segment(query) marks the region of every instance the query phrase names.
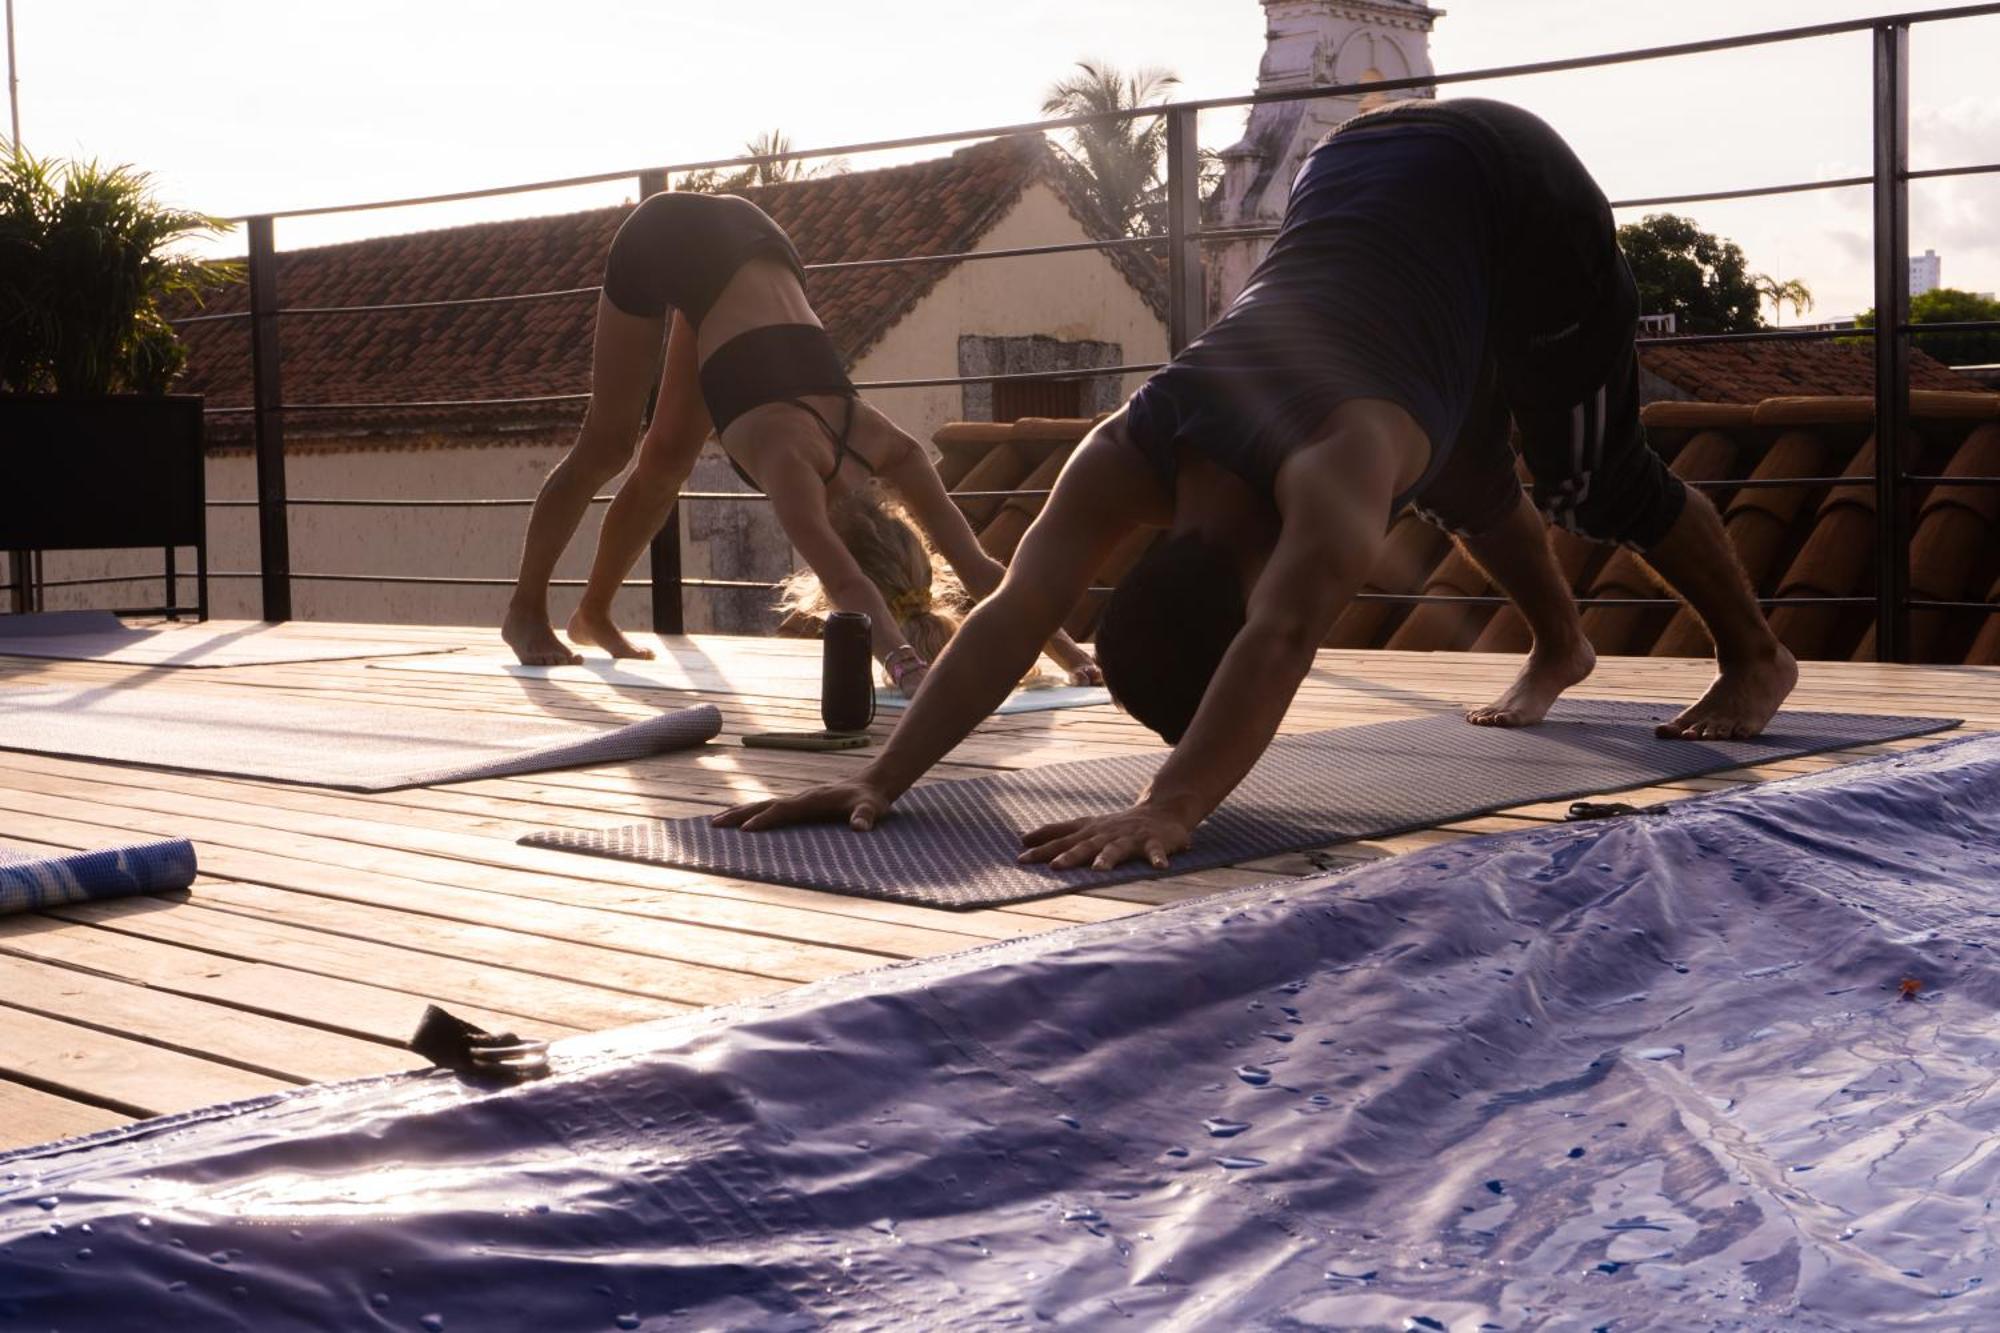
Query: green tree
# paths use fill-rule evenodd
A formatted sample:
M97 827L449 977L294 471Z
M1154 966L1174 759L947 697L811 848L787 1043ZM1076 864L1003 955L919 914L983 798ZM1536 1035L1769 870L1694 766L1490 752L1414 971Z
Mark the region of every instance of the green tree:
M1764 327L1760 313L1760 293L1755 279L1748 273L1742 250L1734 243L1702 230L1693 219L1671 214L1653 214L1618 229L1618 239L1638 284L1641 314L1675 314L1680 333L1709 334L1752 331Z
M1165 232L1166 186L1165 176L1166 118L1156 116L1130 118L1076 127L1060 134L1058 141L1065 167L1098 204L1107 219L1129 235L1156 235ZM1078 61L1075 72L1050 85L1041 108L1049 118L1081 116L1132 109L1165 101L1180 82L1178 74L1150 66L1128 74L1105 62Z
M1911 324L1926 324L2000 320L2000 300L1953 288L1936 288L1911 299ZM2000 332L1952 332L1914 335L1911 343L1914 347L1949 365L1993 364L2000 361ZM1857 326L1865 328L1875 327L1875 311L1871 309L1857 316Z

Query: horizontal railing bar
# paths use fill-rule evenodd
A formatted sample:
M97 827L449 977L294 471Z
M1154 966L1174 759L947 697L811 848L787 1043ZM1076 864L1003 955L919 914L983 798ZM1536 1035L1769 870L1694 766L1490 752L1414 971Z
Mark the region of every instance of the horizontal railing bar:
M157 571L116 576L102 576L62 580L34 580L34 586L44 589L95 586L135 582L156 583L164 581L164 572ZM195 576L191 571L180 575L181 581L194 582Z
M1419 605L1427 604L1504 607L1514 605L1512 599L1499 595L1411 594L1362 592L1354 595L1354 600ZM1680 599L1672 597L1638 598L1582 597L1575 599L1575 605L1587 609L1593 607L1620 608L1664 608L1685 606ZM1827 605L1875 605L1875 598L1863 596L1839 597L1806 597L1755 598L1759 606L1773 607Z
M900 267L916 265L1052 255L1075 252L1164 246L1168 240L1166 236L1110 237L1099 240L884 258L806 263L802 266L807 273L846 271Z
M1941 321L1905 324L1900 327L1903 332L1918 336L1935 333L1990 332L2000 332L2000 320L1973 320L1969 321Z
M467 298L446 298L434 300L361 305L282 308L274 313L287 316L316 316L385 313L419 310L492 305L595 295L601 291L601 285Z
M767 154L715 159L656 167L635 168L520 184L360 203L274 211L254 217L295 218L463 201L504 195L632 180L645 172L680 173L876 152L1123 122L1181 111L1196 112L1442 86L1453 84L1606 67L1821 38L1896 26L2000 15L2000 4L1989 3L1906 12L1600 54L1448 73L1151 105L1070 117ZM247 221L250 214L229 220Z
M859 390L880 390L928 387L946 387L970 384L994 384L1020 382L1088 379L1146 373L1160 369L1166 363L1154 362L1060 370L893 380L856 381L853 386Z
M1612 209L1623 209L1765 197L1866 186L1873 184L1871 175L1762 187L1755 187L1609 201Z
M1914 180L1996 173L2000 171L2000 163L1988 163L1962 166L1913 170L1905 173L1905 179Z
M1911 598L1907 604L1912 610L2000 612L2000 603Z
M1903 479L1907 483L1922 485L1932 485L1944 488L1960 486L1981 487L2000 486L2000 476L1955 476L1912 474L1906 474Z
M1873 337L1873 329L1857 327L1852 329L1769 329L1738 333L1643 336L1636 340L1640 347L1651 345L1709 345L1736 342L1832 340L1847 337Z
M187 325L211 322L245 320L252 318L252 312L245 310L208 313L174 318L166 322L177 327Z

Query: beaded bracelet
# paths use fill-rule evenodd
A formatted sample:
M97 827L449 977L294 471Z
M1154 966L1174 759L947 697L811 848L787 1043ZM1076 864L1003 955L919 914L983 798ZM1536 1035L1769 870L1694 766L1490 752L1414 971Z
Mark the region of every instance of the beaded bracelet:
M883 660L884 667L890 676L893 684L900 690L905 679L911 674L928 669L930 665L914 647L905 644L891 651Z

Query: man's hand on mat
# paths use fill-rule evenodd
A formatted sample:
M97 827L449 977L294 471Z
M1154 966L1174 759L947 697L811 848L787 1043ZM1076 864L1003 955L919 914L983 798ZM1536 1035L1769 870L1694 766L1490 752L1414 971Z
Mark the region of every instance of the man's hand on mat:
M870 831L893 801L873 786L855 781L818 786L788 798L766 800L739 805L712 817L711 826L740 828L746 832L758 832L795 824L844 819L854 831Z
M1181 818L1152 806L1140 805L1114 815L1082 818L1045 825L1023 835L1024 850L1017 859L1022 863L1047 862L1054 870L1087 866L1094 870L1108 870L1128 861L1143 858L1155 869L1167 869L1170 855L1188 848L1191 830Z

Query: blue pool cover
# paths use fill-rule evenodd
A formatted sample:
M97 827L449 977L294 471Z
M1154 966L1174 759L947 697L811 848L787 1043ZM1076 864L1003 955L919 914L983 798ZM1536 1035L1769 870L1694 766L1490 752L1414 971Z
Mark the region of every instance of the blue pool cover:
M0 846L0 915L34 911L80 901L180 890L191 886L198 870L193 845L183 838L140 842L97 850L62 853L26 853Z
M1975 1328L2000 1326L2000 1091L2000 898L2000 738L1973 738L1662 812L1465 842L1315 882L1294 882L803 988L770 999L557 1044L551 1078L507 1090L473 1089L442 1073L315 1088L0 1157L0 1328L123 1329L1138 1328Z

